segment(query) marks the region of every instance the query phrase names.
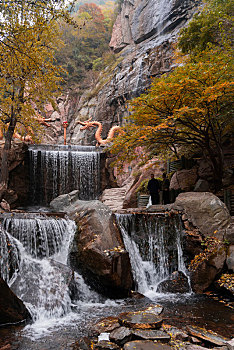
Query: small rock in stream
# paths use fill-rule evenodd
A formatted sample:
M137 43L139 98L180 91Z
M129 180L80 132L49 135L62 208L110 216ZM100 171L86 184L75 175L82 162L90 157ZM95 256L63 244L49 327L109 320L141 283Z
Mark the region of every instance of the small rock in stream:
M144 309L143 311L124 313L120 314L118 320L121 325L132 328L137 329L135 328L142 329L158 329L161 327L163 320L162 318L157 316L152 313L147 312L146 313Z
M188 327L187 328L188 333L195 337L199 339L201 339L212 344L216 346L223 346L227 344L228 339L221 336L215 333L198 327L192 326Z
M170 335L163 331L159 330L152 330L138 329L132 332L134 336L138 339L151 340L156 340L165 343L169 342L171 338Z
M145 309L144 312L151 313L155 315L157 315L161 314L164 308L162 308L164 307L158 304L155 305L153 305Z
M187 334L181 330L174 327L172 327L169 331L169 333L174 339L183 341L187 341L189 337L188 334Z
M121 328L115 329L115 330L111 332L110 337L110 341L112 341L118 344L119 345L123 345L128 342L132 339L132 332L129 328L123 327L119 327Z
M120 327L120 325L118 321L118 318L110 316L110 317L105 318L100 320L98 323L94 324L94 325L92 328L96 334L104 333L108 332L112 332L115 329Z
M133 341L126 344L125 344L123 349L126 350L169 350L173 348L167 345L158 343L154 343L153 341L145 340L139 340L137 341Z
M109 341L103 341L99 342L100 343L94 345L93 350L120 350L120 347L117 345Z

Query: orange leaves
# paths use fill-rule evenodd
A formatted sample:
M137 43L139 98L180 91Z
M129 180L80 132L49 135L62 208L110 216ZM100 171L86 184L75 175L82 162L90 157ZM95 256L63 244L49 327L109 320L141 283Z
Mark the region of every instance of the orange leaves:
M171 151L186 153L197 151L206 152L207 142L213 149L222 147L222 140L225 136L227 132L231 130L230 105L233 98L233 83L232 79L233 69L230 58L230 53L220 50L211 49L189 59L187 56L183 64L176 68L168 75L164 75L160 78L154 79L148 93L130 101L132 114L128 118L128 123L125 128L128 137L122 136L122 146L125 140L125 146L119 150L123 156L126 148L128 153L134 152L136 146L144 146L149 152L149 158L151 155L151 150L169 155Z

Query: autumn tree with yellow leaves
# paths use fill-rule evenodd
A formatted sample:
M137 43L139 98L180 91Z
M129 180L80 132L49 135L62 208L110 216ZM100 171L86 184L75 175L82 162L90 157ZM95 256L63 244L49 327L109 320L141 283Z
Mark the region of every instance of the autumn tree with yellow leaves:
M139 157L139 149L143 151L141 155L146 160L157 155L165 158L174 156L178 158L184 155L191 156L198 155L206 157L213 169L215 192L222 188L222 180L224 168L224 144L228 141L233 130L233 39L232 33L233 25L233 0L206 0L202 10L198 12L188 26L183 29L178 40L178 47L181 51L177 55L176 68L171 72L153 80L150 89L139 97L130 101L131 113L123 128L125 133L116 138L111 148L112 153L116 155L118 161L130 160L135 157Z
M221 189L224 166L223 144L226 138L233 128L232 110L233 92L233 83L232 79L233 71L232 54L231 50L215 49L210 48L195 57L185 58L173 72L158 79L154 79L148 92L130 101L132 113L123 128L125 133L116 138L111 148L112 152L117 155L119 160L131 159L138 155L135 151L136 147L140 146L144 148L147 159L156 155L171 156L192 155L198 153L207 157L213 167L215 191Z
M0 14L1 18L0 31L0 127L5 139L5 143L2 152L1 177L0 180L0 199L8 185L9 170L8 169L8 153L10 149L14 132L20 129L20 133L29 133L35 138L35 131L39 131L40 125L36 117L36 110L41 111L44 103L50 101L58 89L61 73L61 69L54 61L54 53L56 48L60 43L57 22L58 19L63 18L68 22L73 20L69 18L69 14L62 6L66 1L53 1L8 0L0 2Z

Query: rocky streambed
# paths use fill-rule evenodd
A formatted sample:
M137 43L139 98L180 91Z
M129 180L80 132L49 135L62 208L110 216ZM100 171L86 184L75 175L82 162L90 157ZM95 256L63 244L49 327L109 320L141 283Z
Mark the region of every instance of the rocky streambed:
M233 310L222 303L203 295L184 295L180 294L174 295L159 294L156 301L137 297L118 300L104 300L100 302L78 302L73 304L73 313L68 317L38 324L34 324L26 326L18 326L7 328L0 328L0 349L25 350L65 350L134 349L150 350L161 349L181 349L196 350L213 349L228 350L233 349Z
M181 313L180 307L178 302L173 306L168 304L165 308L161 305L157 304L151 305L141 311L127 312L121 313L115 317L108 317L101 320L92 327L93 337L87 338L83 338L76 342L73 349L86 349L105 350L109 349L138 350L156 350L179 349L195 350L210 349L233 349L234 343L234 339L231 339L231 327L232 319L225 319L226 331L219 329L221 333L225 333L230 337L225 337L211 330L208 330L201 326L204 322L209 328L206 317L201 320L201 313L198 319L194 313L194 323L199 324L198 320L200 317L200 328L198 325L190 324L185 314ZM204 306L204 301L200 300L200 310L205 311ZM217 329L220 325L216 318L217 325ZM209 318L212 307L209 312L207 315ZM189 313L189 306L187 305L188 315ZM170 316L170 310L174 309ZM179 322L180 317L183 321Z

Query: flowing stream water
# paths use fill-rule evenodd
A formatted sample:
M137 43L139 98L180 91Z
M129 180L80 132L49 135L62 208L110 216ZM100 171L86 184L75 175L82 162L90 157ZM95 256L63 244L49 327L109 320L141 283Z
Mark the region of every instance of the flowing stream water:
M0 262L1 274L18 297L22 299L32 315L33 323L26 326L20 326L8 328L0 328L0 345L10 343L12 350L60 350L71 349L75 340L92 333L92 324L99 319L108 316L115 316L122 312L137 310L158 302L164 306L166 310L164 317L176 325L183 320L183 326L186 322L206 325L215 331L219 326L221 335L229 332L232 322L229 310L216 302L192 295L177 295L157 293L157 284L175 270L182 269L186 274L181 247L182 237L178 218L173 219L154 216L142 216L117 215L127 249L129 249L133 272L138 290L149 298L138 300L131 299L115 300L108 300L90 289L85 283L81 275L73 272L67 264L67 260L70 244L75 234L75 224L72 220L32 214L18 214L7 216L0 226ZM143 236L147 238L144 243ZM166 249L165 243L170 249Z
M180 271L189 279L188 271L185 266L182 245L182 239L183 231L179 215L171 217L163 215L153 214L115 214L120 227L126 249L129 253L132 269L137 290L142 294L153 300L158 294L158 287L161 282L168 279L174 271Z
M61 350L72 349L75 340L93 333L92 326L98 319L109 316L115 316L122 312L141 309L151 304L160 302L166 309L164 316L176 324L182 319L184 323L189 322L207 324L209 328L216 330L219 324L221 328L221 333L229 332L229 325L233 321L227 309L219 303L189 294L181 295L163 294L158 292L158 285L176 271L180 271L188 277L183 251L183 232L179 216L170 217L165 215L123 214L116 215L123 237L126 248L129 252L136 289L147 297L141 300L135 299L109 300L91 290L81 275L71 270L67 262L70 245L75 234L76 226L72 220L32 213L16 213L0 215L0 274L16 294L26 305L32 316L33 322L26 326L20 325L9 328L0 328L0 345L11 344L11 350ZM93 199L98 196L100 189L100 154L94 147L66 146L30 146L31 204L46 204L53 198L62 193L78 189L80 194L80 199ZM215 325L210 321L215 318Z

